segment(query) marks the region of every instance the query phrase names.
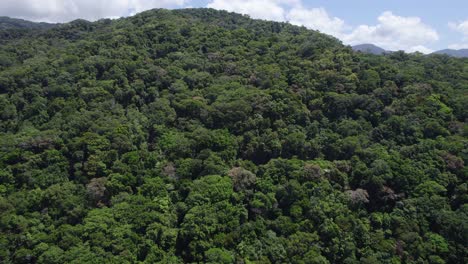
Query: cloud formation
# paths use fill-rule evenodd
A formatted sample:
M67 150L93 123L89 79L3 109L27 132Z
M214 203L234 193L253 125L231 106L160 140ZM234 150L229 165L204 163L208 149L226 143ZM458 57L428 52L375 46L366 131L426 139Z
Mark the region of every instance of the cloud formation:
M458 32L463 34L466 37L468 37L468 20L457 23L452 22L450 24L449 22L449 27L454 30Z
M314 8L308 9L301 6L296 6L289 10L286 15L286 20L290 22L291 24L304 26L311 29L319 30L324 33L339 37L343 34L344 31L347 27L344 21L336 17L331 17L324 8Z
M0 0L0 9L3 15L22 18L33 21L54 22L67 22L75 19L80 18L92 21L102 18L127 16L136 13L153 8L170 8L181 7L189 1L186 0Z
M453 30L457 32L462 34L462 39L460 43L449 45L449 48L454 49L468 49L468 20L466 20L464 21L455 23L453 22L449 23L449 27Z
M370 43L377 45L389 50L403 50L411 52L418 51L425 53L429 53L433 51L426 47L427 43L432 43L439 40L439 35L433 28L423 23L419 17L404 17L395 15L389 11L385 11L377 18L378 24L372 26L366 25L361 25L356 28L349 34L343 35L343 40L349 44Z
M283 4L291 4L290 1L272 0L252 0L248 1L236 0L214 0L208 4L207 7L216 9L220 10L224 10L243 14L247 14L253 18L277 21L284 21L285 9L283 8Z

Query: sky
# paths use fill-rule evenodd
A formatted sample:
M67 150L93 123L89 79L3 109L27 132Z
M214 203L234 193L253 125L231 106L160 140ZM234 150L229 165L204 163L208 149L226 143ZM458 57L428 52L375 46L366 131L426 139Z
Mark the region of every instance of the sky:
M253 18L278 21L287 21L296 25L300 25L332 35L349 45L371 43L388 50L404 50L408 52L418 51L424 53L447 48L459 49L468 47L468 0L315 0L0 0L0 16L6 16L44 22L67 22L79 18L93 21L103 18L116 18L129 16L153 8L169 8L206 7L246 14Z

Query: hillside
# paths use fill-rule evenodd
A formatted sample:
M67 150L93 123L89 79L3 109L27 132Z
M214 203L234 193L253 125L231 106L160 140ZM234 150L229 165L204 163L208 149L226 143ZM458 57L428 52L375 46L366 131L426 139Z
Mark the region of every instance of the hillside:
M0 263L407 263L466 263L468 256L467 153L468 117L468 60L399 52L381 56L357 53L334 38L291 24L254 20L242 15L209 9L186 9L182 10L152 10L124 19L89 22L81 20L44 30L25 32L2 40L0 51Z
M18 19L0 16L0 46L5 41L10 39L19 38L24 36L28 34L33 34L36 32L53 28L58 26L61 24L42 23L44 22L38 23L32 22L21 19Z

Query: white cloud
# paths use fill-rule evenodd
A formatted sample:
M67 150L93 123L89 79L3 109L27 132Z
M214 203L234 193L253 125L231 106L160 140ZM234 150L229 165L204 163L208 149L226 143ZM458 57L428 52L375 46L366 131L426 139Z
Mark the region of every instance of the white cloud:
M386 49L391 50L419 51L425 53L432 51L424 46L439 40L438 34L434 29L423 23L419 17L403 17L395 15L391 11L387 11L378 16L378 24L373 26L365 25L360 25L349 34L345 35L343 40L350 45L362 43L372 43Z
M412 52L420 52L424 54L429 54L434 52L435 50L428 48L422 45L418 45L413 47L412 47L406 50L406 51L411 53Z
M272 0L252 0L248 1L238 0L214 0L206 6L211 8L244 14L249 14L252 18L279 21L284 21L285 10L281 4L296 4L290 1Z
M450 28L458 32L463 34L466 37L468 37L468 20L457 23L451 22L450 21L449 26Z
M299 6L294 7L287 13L286 18L291 24L304 26L308 28L319 30L324 33L340 37L343 33L346 27L344 21L336 17L332 17L328 14L324 8L313 8L311 9L303 8Z
M447 47L450 49L468 49L468 42L464 43L462 43L452 44Z
M457 32L462 34L462 39L460 43L458 43L450 45L449 46L450 49L468 49L468 20L466 20L461 22L455 23L453 22L449 23L449 27L453 30Z
M0 0L0 15L22 18L33 21L58 22L65 22L80 18L93 21L102 18L127 16L133 13L141 12L147 9L165 7L165 8L176 7L181 7L189 1L185 0L39 0Z

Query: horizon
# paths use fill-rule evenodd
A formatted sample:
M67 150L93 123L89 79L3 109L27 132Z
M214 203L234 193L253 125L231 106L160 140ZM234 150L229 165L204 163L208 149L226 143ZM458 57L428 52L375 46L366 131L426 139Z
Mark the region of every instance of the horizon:
M467 10L460 6L468 7L468 3L458 0L452 1L450 6L433 1L413 1L409 3L398 0L387 3L380 3L368 0L358 0L351 3L333 0L329 1L319 0L310 1L306 0L157 0L120 0L116 1L104 0L85 1L70 0L66 1L52 0L45 0L40 3L28 0L5 0L0 3L0 16L23 19L34 22L63 23L79 19L91 21L107 18L112 19L131 16L155 8L177 9L190 8L210 8L248 15L252 18L274 21L285 22L315 30L336 37L346 45L372 44L390 51L404 50L409 53L417 51L426 54L445 49L468 49L468 16L461 10ZM424 3L425 9L419 8Z

